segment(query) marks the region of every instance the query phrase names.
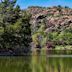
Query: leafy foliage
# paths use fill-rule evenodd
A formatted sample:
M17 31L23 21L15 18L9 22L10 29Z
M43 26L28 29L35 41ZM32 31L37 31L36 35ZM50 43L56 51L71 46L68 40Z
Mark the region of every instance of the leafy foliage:
M18 5L15 7L16 0L5 0L1 2L0 5L0 49L4 49L8 50L6 49L14 51L16 49L21 49L18 51L23 51L24 52L25 50L26 54L29 49L30 51L29 44L31 41L31 36L30 23L29 24L30 16L32 15L28 14L28 12L21 10L19 6Z

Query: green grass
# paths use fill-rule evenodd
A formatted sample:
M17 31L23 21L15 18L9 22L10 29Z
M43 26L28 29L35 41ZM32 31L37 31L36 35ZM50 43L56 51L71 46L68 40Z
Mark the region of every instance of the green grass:
M65 50L63 49L71 50L72 49L72 45L64 45L66 46L61 45L60 46L56 46L55 49L58 50Z
M47 49L47 53L50 54L58 55L58 54L71 55L72 55L72 45L65 45L67 46L59 45L58 47L58 45L53 49Z

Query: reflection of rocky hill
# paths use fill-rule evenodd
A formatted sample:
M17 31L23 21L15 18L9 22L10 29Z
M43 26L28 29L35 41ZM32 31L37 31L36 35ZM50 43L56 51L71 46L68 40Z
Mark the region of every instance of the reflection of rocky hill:
M66 44L67 45L71 45L72 43L72 41L70 41L72 38L71 32L72 34L71 30L72 32L72 9L71 9L67 7L56 6L58 7L53 6L55 7L43 8L45 7L41 8L43 7L30 7L26 10L31 14L32 14L32 16L30 22L32 24L31 29L32 27L32 31L33 37L35 33L35 35L38 34L37 37L40 37L40 38L36 41L39 43L36 44L39 44L41 46L40 44L42 43L40 42L42 40L43 42L45 39L43 40L42 39L43 39L43 34L41 35L39 31L40 30L43 25L44 27L44 29L42 28L43 29L42 32L46 33L46 34L45 38L47 38L46 41L47 39L46 44L47 42L49 46L49 41L51 45L51 41L53 45L53 41L55 44L61 44L62 45ZM53 33L50 35L52 36L52 34L54 35L56 36L54 38L50 39L49 37L49 40L47 35L51 34L50 33ZM64 37L63 39L63 36L65 37L65 34L67 39L68 38L70 42L68 42L68 39L67 41ZM60 36L62 33L63 31L63 35L61 36ZM62 44L60 43L62 40L63 43ZM41 40L40 41L38 40L41 38ZM57 32L57 35L55 35L56 34ZM56 40L55 38L56 37Z

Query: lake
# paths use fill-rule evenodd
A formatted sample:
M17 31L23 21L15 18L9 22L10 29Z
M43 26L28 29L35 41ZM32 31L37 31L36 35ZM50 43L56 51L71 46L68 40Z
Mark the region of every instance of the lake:
M67 55L47 55L45 51L41 52L40 54L35 52L32 53L34 54L27 56L0 56L0 72L72 72L72 56L70 55L65 56Z

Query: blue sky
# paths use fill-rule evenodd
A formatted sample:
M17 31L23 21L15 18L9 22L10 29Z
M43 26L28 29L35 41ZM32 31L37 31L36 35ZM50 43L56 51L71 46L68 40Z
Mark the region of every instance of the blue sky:
M59 5L64 6L70 6L68 7L72 8L72 0L17 0L17 4L20 5L21 8L24 9L28 7L29 6L46 6L44 7L55 6Z

